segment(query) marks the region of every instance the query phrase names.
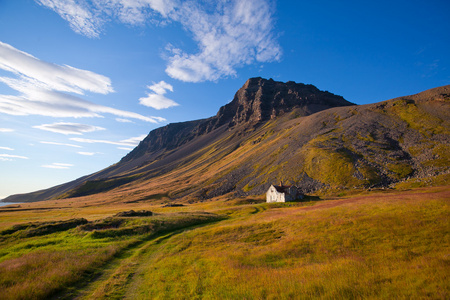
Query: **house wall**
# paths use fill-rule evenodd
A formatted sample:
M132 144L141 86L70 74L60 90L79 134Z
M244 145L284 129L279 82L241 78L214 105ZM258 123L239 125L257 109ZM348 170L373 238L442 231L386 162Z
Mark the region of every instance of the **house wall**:
M298 191L296 187L294 186L290 187L287 191L287 194L285 196L285 200L286 202L291 201L297 200L296 199L297 193Z
M269 189L266 194L266 202L270 203L273 202L286 202L293 201L299 199L303 199L303 195L298 193L298 189L294 186L290 187L287 191L287 193L279 193L273 185L269 188Z
M280 193L276 191L275 187L271 186L267 192L266 195L266 202L270 203L273 202L286 202L285 194L284 193Z

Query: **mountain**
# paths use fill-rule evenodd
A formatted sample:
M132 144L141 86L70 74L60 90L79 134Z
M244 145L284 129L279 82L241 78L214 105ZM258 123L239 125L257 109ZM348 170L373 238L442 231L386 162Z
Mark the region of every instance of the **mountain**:
M309 193L319 190L364 189L375 187L386 187L405 182L412 184L447 183L449 178L450 114L450 86L444 86L413 95L367 105L356 105L332 93L321 91L312 85L299 84L291 81L286 83L260 78L250 78L237 92L231 102L220 108L217 114L211 118L172 124L153 130L137 147L116 164L98 172L50 189L6 198L4 202L19 202L38 201L59 198L108 195L109 199L120 201L180 200L191 201L202 201L224 195L232 197L263 194L271 184L280 182L298 185L304 192Z

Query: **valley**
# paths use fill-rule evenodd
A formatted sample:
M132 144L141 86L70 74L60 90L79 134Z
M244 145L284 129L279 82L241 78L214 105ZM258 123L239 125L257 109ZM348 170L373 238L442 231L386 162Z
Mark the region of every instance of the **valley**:
M400 191L375 191L344 197L313 197L300 202L266 204L262 197L224 199L170 207L155 199L131 203L88 199L82 202L71 199L30 203L3 207L0 213L0 285L3 299L177 299L184 298L197 299L208 298L223 299L250 298L254 299L365 298L421 298L446 299L450 292L448 280L450 239L448 221L450 192L447 187L431 187ZM63 226L82 219L81 225ZM134 210L136 215L116 215ZM140 215L146 211L153 211L153 216Z

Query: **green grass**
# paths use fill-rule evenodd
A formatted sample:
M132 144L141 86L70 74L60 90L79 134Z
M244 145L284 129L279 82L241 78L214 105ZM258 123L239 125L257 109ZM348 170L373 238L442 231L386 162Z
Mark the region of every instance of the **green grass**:
M82 224L75 228L57 227L61 230L31 236L20 234L30 229L30 224L19 225L2 231L0 245L0 299L47 299L51 297L89 299L367 299L448 299L450 295L450 257L450 229L447 222L450 212L450 195L447 187L419 189L411 191L373 194L324 201L314 197L305 202L283 203L263 203L261 198L232 199L184 207L185 212L171 213L156 213L152 216L117 217L113 216ZM197 208L211 212L197 212ZM158 208L169 211L173 208ZM44 226L52 221L40 224Z
M0 290L2 290L2 299L44 299L70 286L83 278L88 278L94 273L105 263L113 258L122 248L126 247L127 242L93 241L86 239L74 232L53 234L43 237L27 239L22 239L1 245L0 258Z
M342 186L360 186L363 182L352 175L355 173L354 163L351 157L344 151L328 151L327 149L316 147L309 147L307 150L304 168L305 172L312 178L336 188Z
M82 223L76 228L65 227L59 231L46 232L46 236L41 234L36 235L22 234L28 232L31 225L17 226L2 232L0 246L0 288L2 292L1 299L43 299L69 290L73 286L84 280L91 280L96 274L100 273L105 264L113 260L124 251L142 243L151 237L159 234L210 222L224 218L215 214L205 213L174 213L174 214L132 218L109 218L88 224ZM48 227L47 223L41 224L33 223L34 228ZM62 223L75 223L67 221Z
M437 158L428 163L428 165L432 165L441 167L444 169L448 166L450 165L450 153L449 153L447 145L442 144L438 144L433 148L432 152Z
M399 179L407 177L407 176L413 172L412 166L406 163L389 163L391 164L387 164L387 169L393 172L394 175L392 176L396 179Z
M243 189L244 192L248 192L252 190L254 186L253 186L250 184L246 184Z
M333 208L304 211L298 208L284 213L277 210L266 210L255 219L212 226L197 231L188 232L172 238L159 249L161 253L142 266L139 272L140 283L132 295L134 299L176 299L180 298L201 299L268 299L315 298L338 299L367 298L447 298L450 292L448 280L450 260L448 256L450 244L448 222L448 200L436 199L419 200L406 198L377 202L351 203Z
M393 103L392 112L398 117L404 121L412 128L417 130L426 136L430 136L434 134L449 134L448 128L443 125L443 120L426 112L415 104L413 101L401 99Z
M446 173L448 174L442 174L424 179L422 178L413 178L396 184L395 187L398 190L407 190L417 188L421 188L429 186L442 186L448 184L449 181L450 183L450 174Z
M449 256L448 200L436 199L417 200L399 199L399 200L342 205L331 208L306 211L298 210L283 214L277 211L266 211L256 219L244 223L238 222L203 229L199 232L190 232L173 238L161 250L161 254L141 269L143 279L137 293L132 295L137 299L211 298L216 299L265 299L313 298L341 299L364 298L446 298L449 294Z
M87 181L82 184L61 197L61 198L76 197L85 196L107 191L130 182L138 178L138 175L133 175L133 176L114 178L106 180L101 179L99 180L93 180Z

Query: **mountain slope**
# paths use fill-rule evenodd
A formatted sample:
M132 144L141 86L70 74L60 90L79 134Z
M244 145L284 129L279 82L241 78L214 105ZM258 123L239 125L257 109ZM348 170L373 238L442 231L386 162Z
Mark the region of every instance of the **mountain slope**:
M449 171L449 156L446 150L450 145L450 86L445 86L414 95L394 99L370 105L357 106L336 95L320 91L312 85L297 84L293 82L283 83L254 77L247 81L231 102L220 109L216 116L207 119L171 124L154 130L131 152L116 164L99 172L51 189L25 195L15 195L4 200L10 202L47 200L56 197L77 197L108 192L116 198L132 201L164 198L168 200L174 199L199 200L211 198L229 193L233 195L255 195L264 193L271 183L295 183L308 193L320 189L337 189L383 187L406 180L447 180Z

